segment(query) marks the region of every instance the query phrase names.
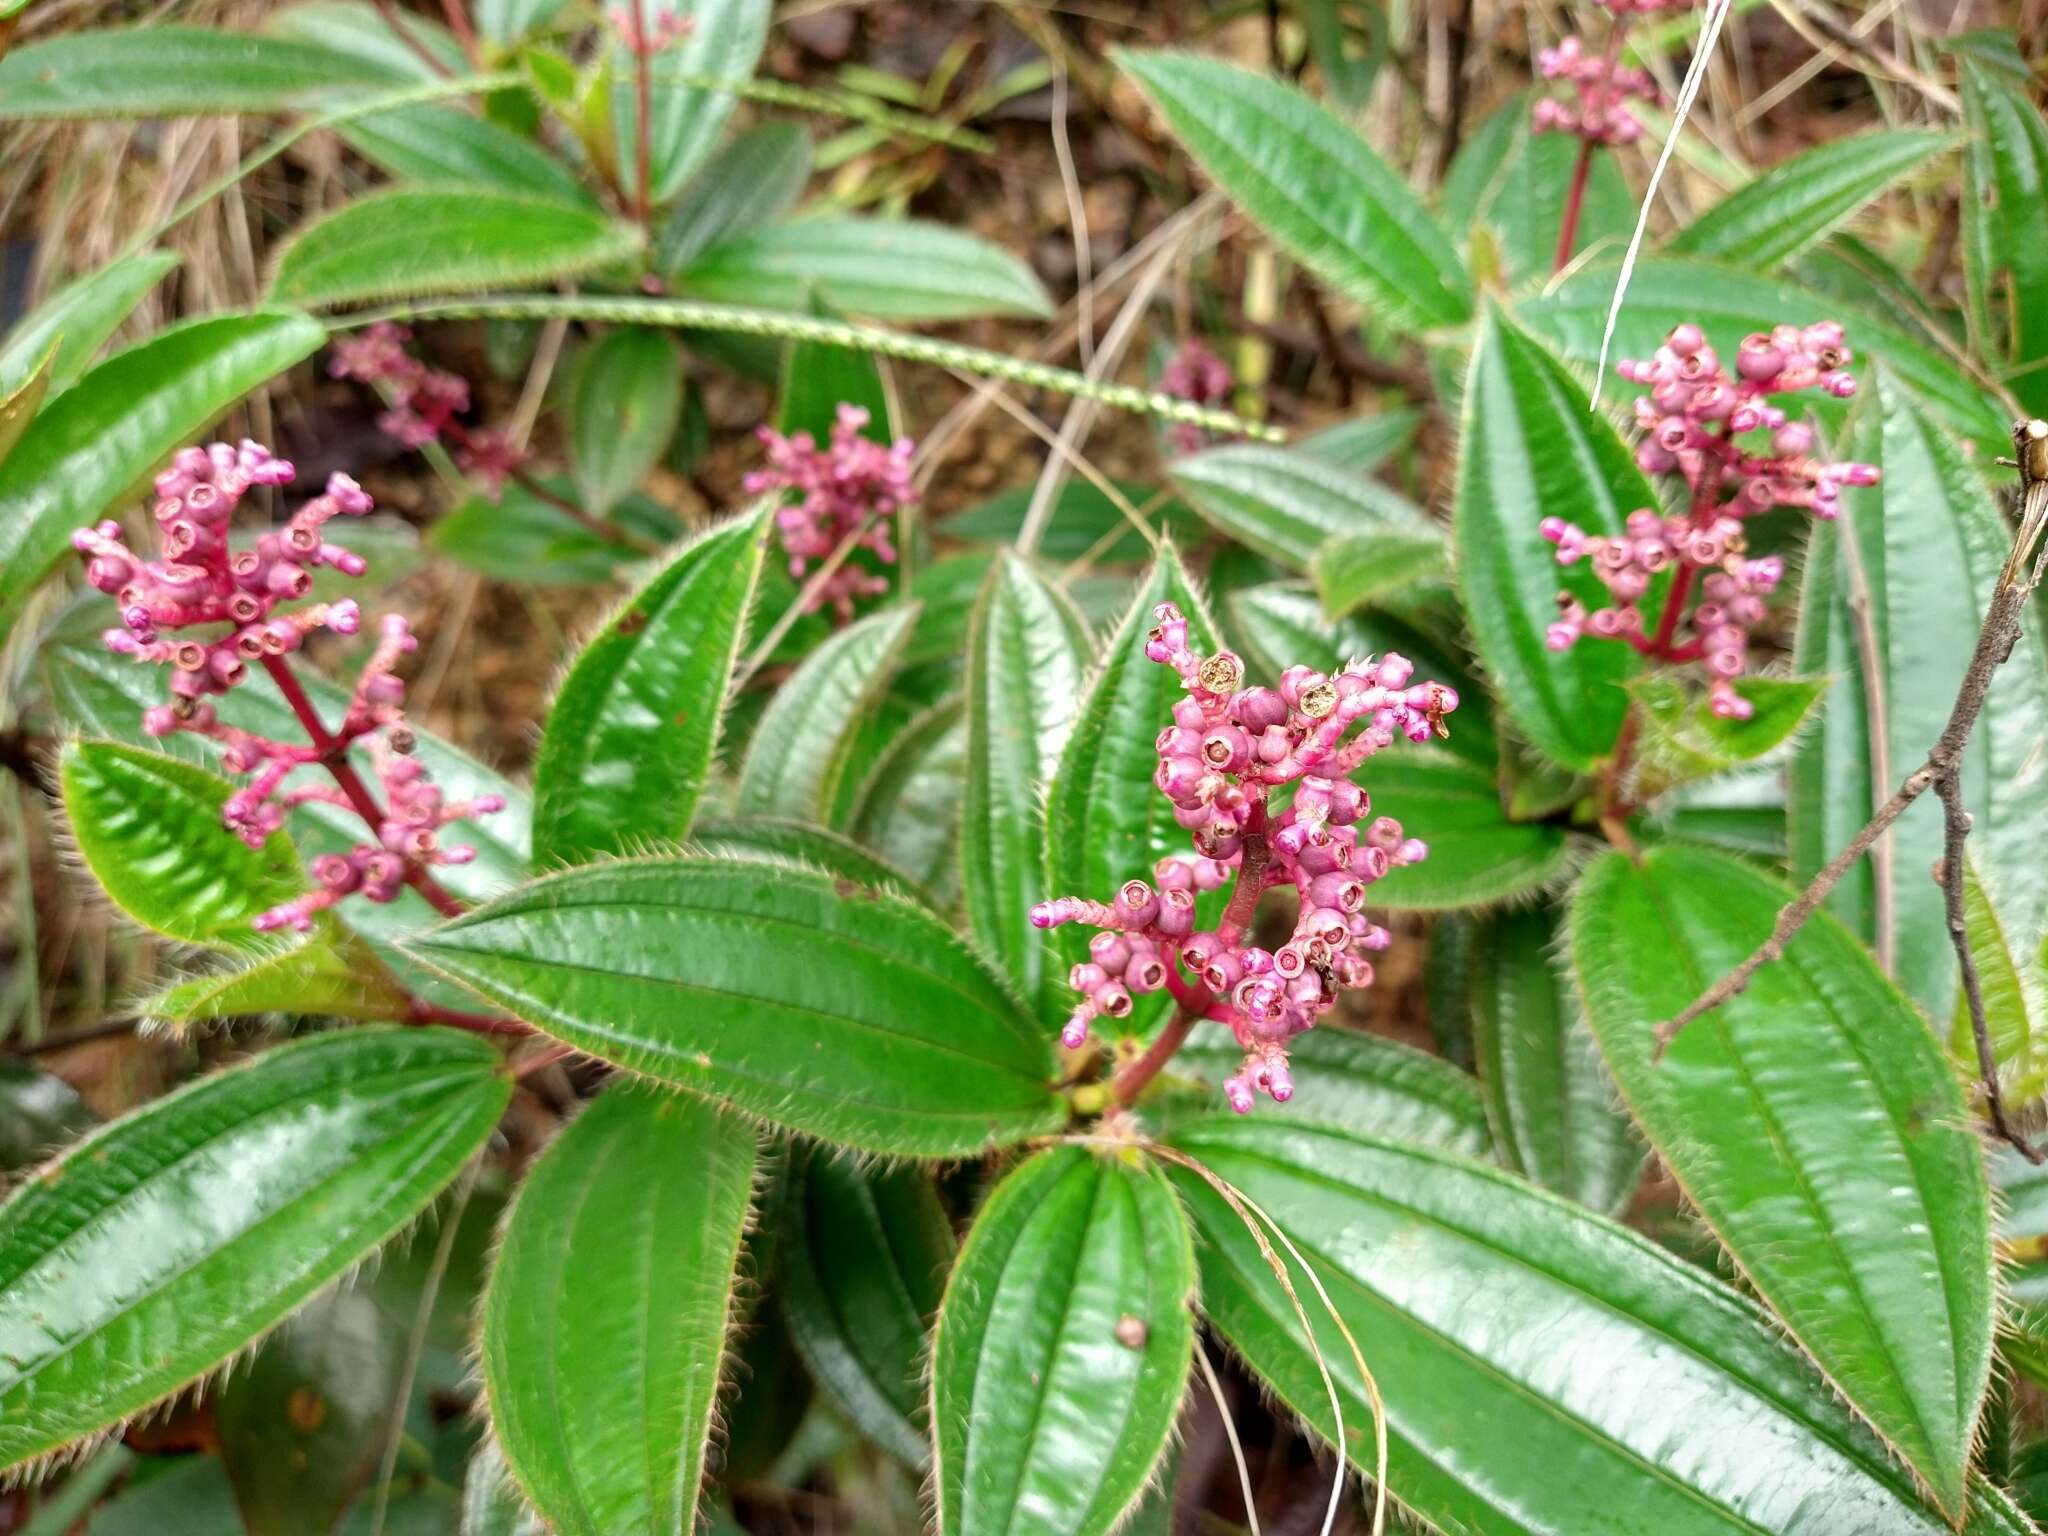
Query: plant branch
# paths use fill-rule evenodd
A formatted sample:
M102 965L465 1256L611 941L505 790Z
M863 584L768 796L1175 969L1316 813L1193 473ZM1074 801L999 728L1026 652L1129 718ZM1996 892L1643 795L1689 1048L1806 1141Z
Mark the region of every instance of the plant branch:
M1846 873L1929 788L1936 788L1945 806L1943 875L1951 938L1956 950L1993 1129L2000 1137L2037 1163L2047 1156L2020 1136L2006 1119L1979 983L1961 914L1963 843L1970 829L1958 777L1965 750L1998 668L2010 657L2019 636L2027 604L2048 563L2041 536L2048 525L2048 422L2036 420L2017 424L2014 431L2022 489L2019 525L2011 552L1999 578L1948 721L1926 759L1910 773L1868 823L1778 915L1769 936L1759 948L1681 1012L1655 1028L1657 1056L1695 1019L1741 994L1761 967L1777 959Z
M450 77L453 73L440 58L428 49L403 18L393 0L373 0L376 9L388 28L398 40L436 75L445 78Z
M651 206L651 155L652 121L651 65L645 14L645 0L631 0L632 9L634 69L636 174L635 217L644 229L649 225Z

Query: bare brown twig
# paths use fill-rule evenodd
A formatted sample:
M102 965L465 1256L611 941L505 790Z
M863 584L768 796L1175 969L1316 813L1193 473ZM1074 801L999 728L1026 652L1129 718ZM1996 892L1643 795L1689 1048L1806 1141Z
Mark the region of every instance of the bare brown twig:
M2048 1151L2034 1147L2009 1121L1997 1079L1996 1063L1979 982L1964 923L1962 860L1971 819L1963 807L1959 773L1965 750L1997 669L2010 657L2019 635L2028 599L2048 566L2042 535L2048 527L2048 421L2036 419L2015 424L2015 465L2021 477L2020 521L2011 553L2001 573L1947 724L1924 762L1912 771L1854 839L1779 913L1768 938L1751 955L1655 1032L1657 1056L1693 1021L1742 993L1761 966L1777 960L1839 881L1919 797L1933 787L1945 805L1943 876L1949 930L1958 958L1988 1110L1996 1133L2033 1162L2048 1161Z

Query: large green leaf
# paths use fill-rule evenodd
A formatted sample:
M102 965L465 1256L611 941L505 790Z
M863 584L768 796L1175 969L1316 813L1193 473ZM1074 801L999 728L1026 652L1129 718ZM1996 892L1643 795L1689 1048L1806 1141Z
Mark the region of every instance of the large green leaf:
M674 275L711 247L778 219L796 203L808 179L813 158L808 130L800 123L767 123L741 134L718 151L688 185L656 238L656 269Z
M480 1354L492 1426L514 1479L551 1527L564 1536L675 1536L693 1531L712 1410L726 1348L736 1265L756 1166L756 1131L750 1123L690 1095L663 1095L621 1082L586 1107L532 1167L509 1211L483 1303Z
M1340 619L1364 607L1390 600L1397 603L1420 590L1444 587L1451 573L1450 550L1439 532L1377 530L1339 535L1320 545L1310 561L1310 569L1326 619Z
M0 638L10 629L28 595L67 552L72 531L93 522L143 486L162 460L213 422L245 394L312 353L326 340L322 326L302 315L274 311L194 319L102 361L45 406L0 468Z
M663 331L631 326L610 332L582 358L569 417L577 484L583 509L595 516L606 516L662 458L680 419L684 394L683 364L673 341Z
M961 809L965 781L966 725L962 705L949 699L908 723L881 755L864 782L851 827L858 840L910 876L945 910L951 909L959 892Z
M1610 752L1628 701L1619 685L1640 670L1639 659L1627 645L1589 637L1561 653L1547 649L1546 628L1556 618L1558 593L1570 590L1591 609L1607 601L1588 561L1562 568L1538 525L1556 515L1597 535L1618 533L1629 512L1659 503L1611 422L1591 408L1586 389L1554 356L1495 309L1488 311L1465 385L1454 536L1464 609L1495 694L1531 744L1558 763L1583 773Z
M1977 252L1970 275L1982 305L1998 311L1991 346L2003 342L2006 355L2016 365L2038 364L2048 358L2048 124L2023 88L1972 61L1962 69L1964 103L1971 139L1969 196L1964 199L1965 250ZM2048 369L2022 367L2014 372L2013 386L2028 410L2048 410Z
M600 584L620 579L622 568L645 558L641 549L674 539L679 528L672 514L644 496L628 496L611 521L641 539L639 544L605 534L545 497L516 483L507 483L494 503L479 493L433 521L426 535L430 547L493 579L528 586ZM538 484L574 505L575 490L565 476L542 476Z
M82 28L14 49L0 57L0 119L203 116L286 112L318 102L340 88L404 84L407 76L331 48L198 26L164 25L120 28Z
M1508 1174L1420 1146L1263 1115L1213 1120L1179 1131L1174 1143L1260 1206L1303 1253L1356 1339L1388 1406L1389 1493L1438 1528L1504 1536L1568 1536L1651 1531L1670 1536L1939 1536L1950 1524L1918 1501L1912 1483L1750 1301L1642 1237ZM1289 1407L1332 1436L1328 1398L1294 1310L1245 1223L1199 1175L1169 1170L1200 1235L1204 1313ZM1373 1416L1349 1349L1298 1266L1288 1264L1320 1351L1341 1391L1347 1456L1368 1472L1373 1464ZM2027 1530L1998 1495L1979 1487L1972 1533Z
M1407 499L1376 481L1333 465L1303 450L1240 443L1173 460L1171 477L1197 511L1226 536L1299 572L1306 572L1318 550L1337 537L1372 532L1394 532L1420 538L1436 537L1434 525Z
M1270 236L1340 292L1367 304L1393 323L1417 330L1456 326L1472 318L1473 285L1448 234L1398 173L1354 130L1293 86L1208 58L1179 52L1119 52L1114 59L1147 92L1196 161Z
M507 1103L511 1085L486 1041L438 1029L358 1029L321 1035L268 1052L243 1067L203 1078L87 1138L0 1209L0 1465L16 1465L121 1422L233 1357L409 1222L479 1149Z
M1881 485L1844 494L1841 521L1816 530L1807 561L1795 658L1799 672L1840 679L1816 727L1802 738L1793 763L1789 809L1793 874L1802 882L1847 844L1904 776L1920 765L1945 726L2011 541L2005 523L1964 450L1887 370L1878 370L1865 392L1845 455L1881 465ZM2048 773L2040 772L2039 745L2048 727L2048 651L2032 625L1995 677L1960 771L1965 800L1976 821L1970 851L1986 890L2023 944L2048 926L2048 866L2030 846L2048 811ZM1930 794L1906 813L1887 836L1889 862L1859 861L1831 896L1828 908L1868 941L1877 938L1878 880L1888 867L1894 927L1894 976L1935 1020L1949 1017L1958 983L1941 892L1927 876L1941 851L1941 809ZM1874 640L1875 672L1868 672L1854 605L1867 586L1867 634Z
M205 769L157 752L108 740L77 740L67 743L60 758L59 780L73 842L88 868L115 905L142 925L187 943L249 949L268 945L251 923L260 914L303 893L307 881L290 841L282 832L272 833L261 849L250 847L222 823L221 809L235 787Z
M1473 266L1478 267L1489 245L1504 277L1516 285L1551 275L1569 186L1579 168L1580 142L1569 134L1533 132L1531 116L1535 91L1511 97L1472 133L1453 160L1441 191L1444 220L1471 238ZM1616 155L1596 154L1587 162L1577 230L1577 249L1582 252L1605 242L1626 241L1637 217L1637 203Z
M140 1018L179 1027L269 1013L280 1013L386 1021L405 1021L412 999L374 954L358 938L337 927L288 948L278 949L173 983L134 1007Z
M443 189L471 188L572 206L595 206L595 201L565 165L529 139L489 119L456 108L428 103L362 116L338 125L335 131L350 148L399 179Z
M1051 302L1027 265L997 246L951 226L913 220L819 217L759 228L712 246L675 274L675 288L695 297L781 309L808 309L820 301L840 313L908 321L937 320L982 315L1049 315Z
M0 345L0 397L10 394L25 383L54 342L56 348L49 375L49 387L61 390L76 380L100 348L155 285L180 259L171 252L151 250L121 257L59 289L7 331L5 343Z
M1040 999L1052 982L1064 979L1050 940L1027 920L1031 906L1044 899L1045 790L1073 726L1086 665L1081 624L1061 598L1018 556L998 556L977 608L968 640L966 694L967 764L961 827L962 885L971 932L1028 1001Z
M362 197L298 229L277 255L269 296L278 302L326 307L359 300L513 287L572 277L628 258L640 246L641 231L581 205L473 188L448 190L399 187Z
M1791 158L1741 186L1685 226L1669 241L1669 251L1737 263L1748 271L1765 273L1825 236L1898 181L1955 142L1950 136L1923 130L1881 130L1828 141Z
M948 1284L934 1343L932 1381L938 1527L943 1536L995 1533L1106 1536L1140 1496L1166 1447L1192 1358L1195 1273L1188 1225L1170 1186L1140 1155L1066 1147L1041 1153L1006 1176L979 1213Z
M1169 543L1137 590L1127 613L1106 641L1055 770L1046 798L1045 898L1072 895L1106 902L1126 880L1151 878L1158 859L1188 849L1188 835L1173 821L1173 807L1153 783L1157 737L1171 722L1171 708L1185 691L1174 669L1148 661L1143 647L1158 605L1173 601L1190 623L1190 648L1207 653L1218 646L1215 625ZM1055 931L1055 951L1068 965L1086 959L1086 935L1070 924Z
M423 84L461 72L467 64L461 44L443 23L424 14L406 18L403 37L372 0L294 0L289 4L274 8L263 24L268 36L317 45Z
M1958 1082L1923 1020L1834 919L1820 914L1734 999L1692 1024L1657 1061L1653 1032L1764 941L1792 891L1723 853L1671 846L1649 850L1638 864L1611 852L1586 871L1572 904L1571 951L1592 1028L1638 1124L1747 1277L1839 1390L1925 1479L1944 1508L1958 1512L1990 1360L1993 1300L1988 1191L1982 1156Z
M763 518L753 514L729 522L691 543L616 613L580 653L557 694L535 764L534 853L543 862L569 862L686 835L715 754L729 683L763 557Z
M1567 971L1557 956L1557 923L1549 910L1533 909L1497 915L1475 926L1467 983L1472 1028L1487 1113L1503 1163L1589 1208L1614 1215L1626 1207L1642 1175L1646 1150L1631 1128Z
M1493 1143L1479 1085L1472 1075L1443 1059L1392 1040L1325 1022L1288 1043L1297 1091L1287 1103L1260 1104L1259 1114L1286 1116L1423 1143L1474 1156L1485 1156ZM1221 1102L1222 1082L1241 1068L1245 1052L1224 1027L1204 1021L1173 1060L1172 1072L1195 1075L1205 1086L1202 1110L1213 1114Z
M54 340L31 366L25 380L10 390L0 390L0 464L5 461L32 423L47 395L51 380L51 365L55 360L58 345Z
M1846 325L1849 347L1861 357L1881 358L1956 432L1992 453L2010 452L2009 423L1991 395L1954 358L1917 337L1879 305L1859 306L1807 289L1792 279L1695 258L1642 259L1636 266L1613 335L1610 358L1649 358L1675 324L1698 323L1723 357L1733 357L1742 337L1786 322L1801 323L1832 316ZM1598 359L1616 278L1615 268L1603 265L1574 273L1544 293L1518 303L1515 316L1532 331L1554 343L1571 360L1591 369ZM1799 403L1829 422L1839 422L1843 410L1837 402L1801 395ZM1605 398L1626 398L1633 391L1609 378Z
M919 614L915 603L883 609L839 630L815 649L782 685L758 724L739 777L734 809L747 814L783 816L829 824L842 785L850 776L858 782L868 765L854 760L862 728L875 709Z
M762 817L734 817L698 822L691 830L690 849L708 854L790 864L820 871L874 890L891 890L930 907L934 899L904 872L842 833L799 821Z
M942 1156L968 1153L1050 1130L1062 1122L1063 1106L1046 1085L1053 1068L1044 1035L979 959L923 908L815 873L748 861L678 858L606 864L547 876L407 943L408 950L570 1044L636 1073L715 1095L793 1129L881 1152Z
M778 1228L778 1293L783 1319L811 1375L867 1437L910 1465L921 1466L929 1459L923 1384L926 1344L956 1249L952 1229L929 1172L910 1165L864 1170L843 1157L799 1153Z
M1369 904L1401 910L1439 910L1488 905L1528 895L1561 879L1571 859L1565 828L1554 822L1514 822L1509 819L1493 772L1445 751L1398 742L1370 758L1353 776L1371 795L1371 814L1395 817L1409 836L1423 839L1430 852L1420 863L1395 868L1368 888ZM1446 724L1455 732L1458 716L1452 714Z
M650 187L653 203L663 204L675 197L712 152L738 100L734 93L683 86L663 76L696 75L743 82L753 75L765 42L772 10L771 0L696 0L687 14L693 25L687 35L652 60ZM638 144L634 68L622 53L613 65L610 110L622 187L637 188Z

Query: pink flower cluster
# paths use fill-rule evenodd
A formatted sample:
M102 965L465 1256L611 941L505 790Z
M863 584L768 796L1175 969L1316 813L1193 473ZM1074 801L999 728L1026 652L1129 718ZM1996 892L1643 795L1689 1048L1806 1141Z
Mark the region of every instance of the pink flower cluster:
M1190 649L1189 623L1174 605L1160 604L1145 648L1148 659L1175 669L1187 691L1158 740L1157 786L1173 804L1175 820L1191 833L1196 856L1168 856L1154 868L1154 883L1133 878L1109 904L1070 896L1035 905L1029 919L1041 929L1078 921L1101 930L1069 979L1082 995L1060 1038L1070 1049L1085 1044L1094 1019L1128 1015L1134 994L1168 990L1187 1013L1227 1024L1246 1053L1242 1069L1224 1084L1232 1108L1246 1113L1259 1092L1283 1102L1293 1094L1285 1044L1333 1007L1339 990L1370 985L1374 972L1366 953L1386 947L1390 936L1362 915L1368 887L1392 868L1424 859L1428 848L1388 816L1369 820L1370 797L1347 776L1399 735L1417 742L1446 733L1442 718L1459 704L1456 690L1435 682L1415 683L1412 665L1399 655L1352 663L1333 675L1290 666L1274 688L1244 686L1242 661L1227 650L1204 658ZM1292 885L1299 898L1298 920L1287 944L1270 951L1249 942L1250 917L1262 891ZM1196 896L1234 878L1237 882L1225 916L1214 929L1196 929ZM1285 809L1269 817L1269 796L1289 783L1297 787Z
M1880 472L1872 465L1814 459L1814 432L1765 398L1817 388L1839 399L1855 393L1843 328L1832 321L1750 335L1740 344L1732 376L1696 325L1680 324L1651 360L1622 360L1621 375L1651 391L1634 404L1644 435L1636 460L1647 473L1682 475L1691 500L1687 513L1667 518L1645 508L1631 514L1620 537L1595 536L1561 518L1545 518L1540 531L1556 548L1560 565L1587 559L1613 601L1591 613L1569 593L1559 594L1559 616L1546 635L1551 650L1567 649L1585 634L1622 640L1649 657L1672 662L1703 660L1710 676L1709 706L1721 718L1748 719L1753 707L1732 686L1746 666L1750 632L1767 616L1765 602L1784 577L1782 560L1746 557L1743 520L1776 507L1804 507L1825 520L1837 516L1842 487L1877 484ZM1658 575L1669 571L1673 582L1654 630L1638 605ZM1768 447L1753 452L1738 439L1755 431L1769 431ZM1697 579L1701 598L1688 617L1684 611ZM1691 633L1679 639L1681 620Z
M812 561L827 559L850 539L886 565L897 561L888 518L919 499L910 468L916 444L907 437L885 446L863 435L871 413L851 403L840 403L827 447L820 447L808 431L787 436L765 425L757 432L768 453L767 465L746 475L743 484L749 495L781 490L799 493L801 499L778 509L775 522L793 577L802 580ZM842 621L850 620L856 598L885 594L889 585L883 577L846 560L807 598L806 612L831 604Z
M1656 99L1658 92L1646 71L1619 65L1614 59L1589 52L1577 36L1567 36L1556 46L1538 52L1538 69L1544 79L1566 81L1575 89L1577 104L1553 98L1538 99L1532 111L1533 128L1539 132L1560 132L1576 135L1592 144L1624 145L1641 137L1642 125L1627 108L1629 98ZM1626 0L1613 8L1628 10Z
M639 4L613 5L606 12L607 20L628 52L635 55L652 56L691 34L695 26L694 19L666 5L654 6L643 31Z
M1173 398L1208 407L1226 406L1235 384L1230 366L1199 337L1191 337L1177 349L1160 373L1159 391ZM1176 453L1194 453L1214 440L1202 427L1184 422L1173 424L1168 435Z
M470 860L472 848L439 848L435 832L450 821L503 809L498 796L447 804L408 755L413 738L402 722L403 687L392 668L416 643L403 617L387 616L338 729L308 744L280 742L223 723L210 700L244 683L252 663L267 670L296 704L304 698L283 659L319 629L353 636L361 622L353 599L284 610L309 594L314 568L327 567L355 577L366 569L360 556L324 540L325 525L336 515L364 515L374 504L350 477L338 473L278 531L261 534L248 549L232 550L227 533L233 513L251 486L290 484L295 469L260 444L183 449L155 483L163 557L145 560L130 549L112 520L73 533L73 545L87 560L88 581L118 601L123 627L105 631L104 642L115 653L171 669L169 702L146 710L143 727L154 737L187 731L219 742L227 771L253 777L223 804L222 823L252 847L261 847L292 808L317 799L363 813L377 829L378 843L314 860L317 890L258 917L258 929L308 928L313 914L353 891L388 903L416 869ZM341 757L348 744L367 735L387 799L381 811ZM327 786L283 787L295 769L326 762L351 793Z
M413 450L445 439L460 470L480 481L493 501L525 456L507 434L492 429L467 427L457 418L471 407L470 384L458 374L430 367L406 350L412 332L392 322L379 322L336 343L329 364L330 375L385 389L391 404L376 420L380 430Z

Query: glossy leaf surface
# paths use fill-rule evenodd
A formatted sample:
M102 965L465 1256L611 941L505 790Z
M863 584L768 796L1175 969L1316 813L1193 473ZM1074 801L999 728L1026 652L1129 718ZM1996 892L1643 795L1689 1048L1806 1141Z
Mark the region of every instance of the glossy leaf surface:
M1171 462L1172 479L1203 517L1228 537L1299 572L1306 572L1319 549L1336 537L1367 532L1395 532L1425 539L1435 534L1434 527L1414 504L1380 483L1332 465L1303 450L1242 443L1215 448Z
M1355 131L1292 85L1210 59L1172 52L1117 52L1115 61L1145 90L1177 137L1209 175L1272 238L1340 292L1367 305L1399 326L1419 330L1458 325L1473 315L1472 284L1447 233L1403 179Z
M908 875L844 834L799 821L760 817L735 817L702 821L692 828L691 849L715 856L781 861L825 873L877 891L892 891L931 907L934 899Z
M1261 1116L1185 1127L1174 1143L1267 1211L1313 1265L1379 1382L1390 1418L1390 1493L1438 1527L1507 1536L1587 1536L1590 1531L1656 1531L1666 1536L1839 1536L1936 1536L1950 1525L1917 1499L1911 1482L1752 1302L1644 1238L1505 1173L1425 1147ZM1327 1438L1334 1432L1326 1393L1293 1308L1244 1223L1201 1177L1174 1167L1169 1173L1198 1229L1205 1314L1268 1385ZM1372 1414L1349 1350L1296 1266L1288 1264L1343 1400L1346 1455L1361 1468L1373 1465ZM1978 1488L1976 1532L2019 1531ZM1474 1425L1485 1425L1483 1454L1475 1453Z
M535 768L535 851L542 861L570 862L686 835L716 751L729 681L762 563L764 528L759 515L731 521L690 544L617 612L579 654L552 705Z
M0 637L11 628L28 594L68 552L71 532L94 522L141 488L170 452L197 436L242 396L312 353L326 338L321 326L300 314L259 312L186 321L105 360L48 402L0 468Z
M1063 970L1048 938L1028 922L1030 907L1044 898L1044 788L1054 772L1079 707L1086 663L1081 625L1064 602L1019 556L997 558L975 613L967 649L967 766L961 824L962 885L971 932L1028 1001L1038 999Z
M353 1029L279 1047L238 1068L205 1077L92 1135L0 1209L0 1465L15 1465L122 1421L220 1365L369 1254L419 1212L476 1152L495 1125L511 1091L494 1051L481 1039L436 1029Z
M1957 1080L1922 1019L1834 919L1820 914L1793 939L1782 961L1759 969L1745 992L1692 1024L1655 1061L1653 1031L1762 943L1791 890L1730 856L1674 846L1649 850L1638 865L1610 852L1583 875L1571 909L1571 955L1593 1030L1637 1122L1757 1290L1845 1395L1927 1480L1946 1509L1962 1507L1966 1466L1989 1368L1993 1308L1988 1196L1983 1160Z
M60 390L72 384L145 295L179 262L175 253L150 250L119 258L59 289L9 329L0 350L0 397L19 389L54 343L56 350L50 367L49 388Z
M1570 591L1591 609L1605 604L1604 590L1585 562L1562 568L1538 528L1544 518L1557 515L1595 535L1618 533L1629 512L1659 503L1609 420L1592 410L1586 390L1548 350L1497 312L1488 312L1465 387L1454 533L1458 577L1467 619L1497 696L1533 747L1569 769L1586 772L1611 749L1627 703L1620 685L1639 670L1638 658L1627 646L1588 638L1560 653L1546 647L1546 628L1556 618L1559 591Z
M765 227L712 246L675 275L678 288L694 297L782 309L806 309L819 302L845 314L910 321L989 315L1048 315L1050 302L1030 268L1006 251L964 231L925 221L821 217Z
M619 579L622 569L645 558L642 548L675 539L679 529L673 515L646 498L633 495L617 508L612 522L643 541L638 545L605 535L542 496L515 483L507 483L495 503L478 494L432 522L425 537L432 548L493 579L533 586L599 584ZM573 503L574 488L565 477L542 477L540 485Z
M1047 1041L990 971L926 910L828 877L740 861L680 858L606 864L547 876L409 943L412 952L568 1043L639 1074L718 1096L793 1129L881 1152L943 1156L972 1152L1055 1128L1064 1108L1045 1086L1052 1067Z
M577 275L631 256L640 244L640 232L581 205L490 191L398 188L362 197L301 228L280 250L270 291L273 300L311 306L327 306L362 300L532 285Z
M1042 1153L1007 1174L978 1215L948 1284L934 1345L932 1385L938 1527L943 1536L974 1536L983 1532L1105 1536L1138 1498L1166 1446L1191 1361L1195 1272L1187 1223L1167 1181L1136 1154L1101 1156L1091 1149L1068 1147Z
M1566 830L1554 822L1514 822L1509 819L1494 775L1483 767L1445 751L1399 741L1369 759L1352 777L1369 791L1372 815L1395 817L1410 836L1423 838L1430 850L1421 863L1398 867L1367 888L1368 905L1399 910L1437 910L1488 905L1528 894L1561 879L1570 859ZM1455 733L1458 716L1453 713L1446 722Z
M1633 1132L1577 996L1569 970L1558 953L1557 925L1545 909L1500 913L1475 926L1466 991L1487 1114L1502 1163L1593 1210L1614 1215L1626 1207L1642 1174L1647 1150Z
M145 749L108 741L86 740L67 743L60 760L59 777L65 810L78 852L110 899L139 924L188 943L249 949L270 943L251 926L255 916L304 892L307 882L288 837L274 832L261 849L251 848L222 824L221 809L234 787L203 768Z
M712 1408L725 1355L736 1264L755 1169L757 1132L749 1122L690 1095L659 1094L620 1081L586 1107L531 1168L508 1214L483 1304L480 1353L493 1430L514 1478L553 1530L567 1536L672 1536L693 1531Z
M339 87L390 87L404 83L404 76L334 49L208 27L155 24L143 27L82 29L12 49L0 59L0 119L205 116L289 111L316 101Z
M780 1310L809 1373L866 1436L909 1465L922 1467L929 1458L924 1383L926 1344L956 1249L952 1229L929 1172L909 1165L864 1170L842 1156L800 1154L787 1191L777 1250Z

